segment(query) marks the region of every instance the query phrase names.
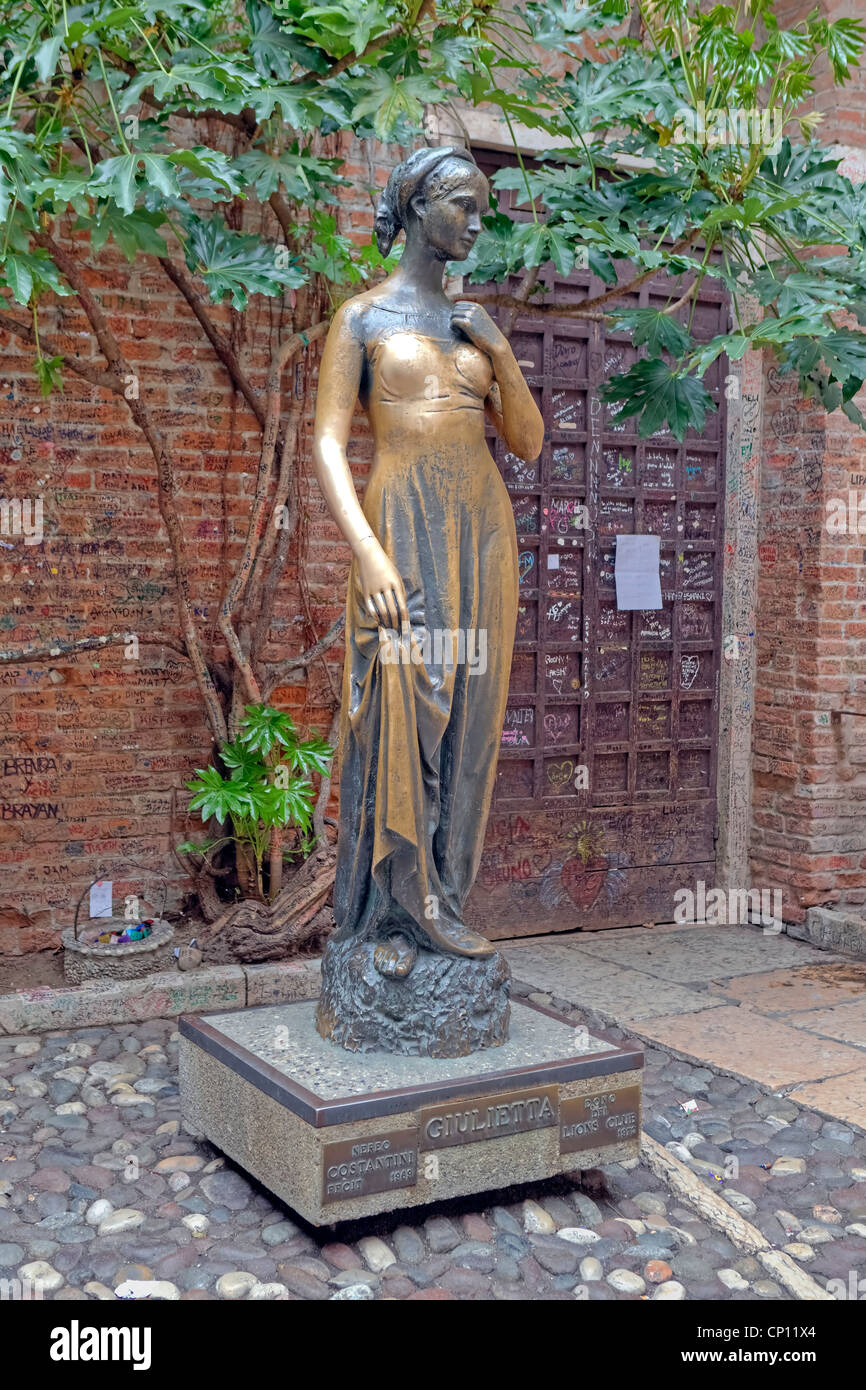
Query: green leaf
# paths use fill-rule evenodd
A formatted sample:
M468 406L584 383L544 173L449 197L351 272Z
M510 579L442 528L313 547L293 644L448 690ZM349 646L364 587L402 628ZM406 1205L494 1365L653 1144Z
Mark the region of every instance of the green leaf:
M6 284L12 292L13 298L19 303L25 306L29 304L30 298L33 288L33 275L26 258L8 254L3 265L3 274Z
M866 375L866 334L858 333L851 330L840 330L825 337L820 346L824 362L839 381L845 381L852 376L862 383Z
M32 252L8 252L1 266L3 278L17 302L26 306L34 293L39 294L46 290L61 296L68 296L73 292L60 277L59 271L45 250L39 248Z
M288 125L294 127L302 127L306 118L306 107L302 92L298 88L269 84L259 90L249 93L249 104L254 112L257 121L261 122L270 118L279 106L283 121Z
M301 65L308 71L322 73L327 69L328 63L325 54L290 29L283 26L268 6L253 0L247 0L246 11L250 26L250 50L256 70L265 81L275 77L284 81L290 79L296 66Z
M866 430L866 419L859 409L851 400L843 402L841 408L844 414L854 423L862 429Z
M561 229L556 227L547 227L547 234L549 255L556 269L561 275L566 276L570 274L574 266L576 255L573 244L568 240Z
M682 440L688 428L702 430L708 410L716 407L704 384L694 377L673 370L661 360L648 358L634 363L627 372L614 376L600 392L604 400L621 403L617 415L618 422L635 415L640 416L638 428L642 439L661 430L666 426L677 439Z
M618 328L632 332L634 347L646 345L649 357L658 357L664 350L676 358L680 358L691 341L688 333L673 316L652 308L621 310L614 308L612 312Z
M34 59L37 72L42 82L46 82L55 72L58 57L63 39L63 35L55 35L42 43L35 52Z
M198 769L196 778L185 784L194 794L190 802L190 810L199 810L204 821L214 818L223 823L230 817L247 817L257 814L258 808L254 790L245 784L224 780L216 768Z
M235 167L254 188L260 201L266 201L281 185L288 197L301 203L322 200L330 201L337 186L348 186L351 181L341 176L337 171L339 161L320 158L293 150L288 150L275 154L257 148L235 160Z
M144 167L144 179L150 186L155 188L167 198L171 198L177 195L179 191L177 176L167 156L160 156L153 154L143 154L140 159Z
M317 736L302 742L298 744L293 757L293 767L307 774L313 772L326 773L331 759L334 754L334 750L325 739Z
M63 364L63 358L60 354L46 359L41 354L36 358L35 366L41 394L46 397L50 395L55 390L63 391L63 384L60 370Z
M237 176L233 162L223 152L199 145L173 150L166 157L171 163L217 185L231 195L241 192L241 183Z
M749 335L744 333L718 335L707 343L700 346L697 351L691 354L689 361L690 368L698 377L702 377L715 360L724 353L733 361L740 359L751 344Z
M543 265L548 259L549 234L544 224L531 222L517 225L514 230L513 237L518 254L525 265L531 267Z
M211 298L218 303L230 294L233 306L240 310L246 308L250 294L261 293L271 296L277 295L284 287L296 287L305 282L304 273L289 260L284 248L264 242L260 238L230 231L220 217L213 217L207 221L197 220L192 222L186 246L186 260L190 269L201 276L207 285Z
M138 168L141 158L139 154L133 153L113 157L100 162L96 167L91 182L91 188L103 196L111 197L124 212L131 213L134 209L137 193L137 178Z
M366 116L373 115L373 127L378 138L385 142L393 133L401 116L413 127L420 128L423 118L423 102L433 102L444 98L441 89L427 76L393 77L385 68L377 68L356 83L354 89L361 93L351 112L351 120L356 123Z
M587 262L590 270L607 284L612 286L618 282L617 271L609 255L599 252L595 246L590 245L587 249Z
M111 237L129 261L133 262L140 253L164 257L169 249L155 228L166 223L165 215L160 212L151 212L138 208L129 213L123 213L111 202L100 207L95 218L80 218L77 225L91 227L91 242L95 250L100 250Z

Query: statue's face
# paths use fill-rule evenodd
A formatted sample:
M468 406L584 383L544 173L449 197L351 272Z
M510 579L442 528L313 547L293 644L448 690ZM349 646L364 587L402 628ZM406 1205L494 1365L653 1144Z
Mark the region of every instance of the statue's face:
M438 259L460 261L468 256L481 229L481 219L489 204L489 183L483 174L462 161L453 160L434 172L422 197L411 200L423 235Z

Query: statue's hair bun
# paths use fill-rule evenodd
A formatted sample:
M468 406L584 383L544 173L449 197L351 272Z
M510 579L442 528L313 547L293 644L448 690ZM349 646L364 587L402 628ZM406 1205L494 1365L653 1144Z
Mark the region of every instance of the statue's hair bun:
M375 233L378 250L383 257L388 255L401 225L398 219L398 214L392 198L388 198L388 189L380 198L377 205L375 220Z
M458 159L477 169L476 162L470 151L462 147L422 147L414 151L407 159L392 170L385 188L378 201L375 220L375 232L378 249L384 257L389 253L399 229L406 229L408 208L412 197L421 190L433 171L449 159Z

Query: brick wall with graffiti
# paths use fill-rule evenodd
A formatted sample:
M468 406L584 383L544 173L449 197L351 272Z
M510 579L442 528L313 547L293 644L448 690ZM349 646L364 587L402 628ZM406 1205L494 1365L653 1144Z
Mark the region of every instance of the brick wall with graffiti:
M757 571L757 678L754 693L752 864L756 882L784 888L784 919L801 922L810 906L835 904L855 910L866 901L866 439L839 411L830 416L799 399L793 382L768 365L764 373L764 420ZM842 93L834 87L827 72L817 74L814 106L825 113L820 138L836 142L844 158L841 171L858 184L866 177L866 77L861 69ZM830 19L854 12L844 2L821 6ZM780 22L805 12L801 4L780 7Z
M188 835L184 782L209 759L212 740L177 625L171 553L157 505L154 458L119 398L67 372L63 395L41 397L27 348L0 332L0 499L24 499L20 515L3 511L0 539L0 648L123 632L130 640L76 654L0 666L0 955L53 947L90 880L145 868L170 876L172 906L179 906L188 885L171 848ZM252 412L233 390L192 312L156 263L131 265L108 243L89 279L176 460L179 504L192 574L194 614L209 660L225 660L216 620L226 579L241 551L258 462L260 431ZM270 655L276 661L304 650L326 631L343 606L349 556L309 475L309 441L318 351L307 359L303 388L308 403L300 443L302 521L297 549L284 570L271 630ZM263 389L273 345L287 332L287 314L272 300L256 296L245 316L212 305L212 319L226 334L257 389ZM340 682L342 649L336 646L310 668L306 680L274 690L272 702L290 710L300 726L327 733ZM353 147L344 150L353 188L341 191L341 231L367 241L372 223L371 186L384 183L398 149ZM68 353L93 351L74 298L57 300L40 315L40 330ZM245 211L246 226L276 238L266 210L252 203ZM371 450L360 420L352 460L363 477Z

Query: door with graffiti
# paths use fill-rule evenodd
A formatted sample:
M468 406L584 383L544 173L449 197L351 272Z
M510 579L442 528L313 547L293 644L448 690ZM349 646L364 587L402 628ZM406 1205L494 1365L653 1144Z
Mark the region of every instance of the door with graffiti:
M545 418L545 441L539 461L527 465L491 435L490 444L512 498L518 539L521 595L508 705L484 855L466 918L493 937L671 921L676 888L714 880L725 435L724 358L703 379L717 405L699 436L690 430L682 444L666 432L639 439L633 418L620 423L598 394L602 383L637 359L628 334L612 332L608 323L568 313L610 288L587 270L561 277L550 264L541 270L542 303L564 313L521 312L511 328L511 344ZM616 537L633 532L660 536L661 610L619 611L614 583ZM705 281L694 303L677 312L690 314L694 336L704 341L728 329L729 300L719 281ZM618 304L665 308L680 298L688 284L661 276L643 283ZM499 207L517 219L532 215L511 192L499 194ZM477 154L486 173L505 161L502 156ZM619 280L631 280L636 272L624 263ZM513 294L517 280L499 289Z

